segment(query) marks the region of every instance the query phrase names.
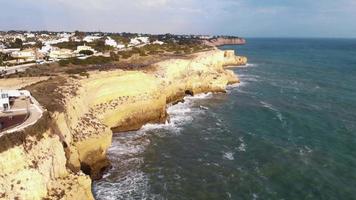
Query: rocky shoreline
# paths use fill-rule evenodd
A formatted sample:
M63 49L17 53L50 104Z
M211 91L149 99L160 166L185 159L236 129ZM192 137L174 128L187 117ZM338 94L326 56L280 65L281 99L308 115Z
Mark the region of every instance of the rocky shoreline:
M242 38L211 38L213 39L204 40L203 42L205 45L212 46L216 47L226 45L242 45L246 44L246 40Z
M124 71L120 70L91 72L88 78L68 78L68 83L59 92L67 91L64 96L63 104L65 108L63 112L48 113L46 120L42 120L34 128L26 130L17 137L11 137L1 138L0 143L4 146L0 153L0 199L94 199L91 190L91 180L99 178L109 165L106 153L112 141L112 134L121 132L137 130L147 123L164 123L168 117L166 110L167 105L180 101L184 96L208 92L225 92L226 86L240 81L233 72L224 68L229 65L244 65L248 60L244 57L236 56L233 51L214 50L196 54L190 59L173 59L159 62L146 69L139 71Z

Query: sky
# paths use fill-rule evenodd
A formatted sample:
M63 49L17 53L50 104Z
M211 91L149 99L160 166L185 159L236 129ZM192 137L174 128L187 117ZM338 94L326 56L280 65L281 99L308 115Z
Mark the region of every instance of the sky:
M201 34L216 35L231 35L247 37L356 37L356 0L0 0L0 30L40 30L63 31L72 31L76 30L85 31L128 32L151 33Z

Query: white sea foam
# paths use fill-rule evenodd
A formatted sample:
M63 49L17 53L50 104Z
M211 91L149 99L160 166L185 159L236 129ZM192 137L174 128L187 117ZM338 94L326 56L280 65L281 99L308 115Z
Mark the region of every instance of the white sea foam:
M180 133L183 125L192 121L194 117L207 111L208 107L195 106L195 101L212 97L212 93L207 93L194 96L185 97L184 102L168 107L167 112L171 119L164 124L146 124L138 131L119 134L114 137L112 146L107 152L113 166L111 170L105 174L103 179L95 183L94 190L98 198L103 200L122 199L164 199L160 196L157 196L149 193L150 188L149 187L148 178L146 174L140 170L140 166L142 166L143 162L142 154L150 143L149 134L154 134L159 135L166 131L151 131L154 130L166 130L170 134Z
M170 119L164 124L148 124L144 125L140 131L147 131L151 130L164 129L169 130L175 133L179 133L181 130L183 125L192 121L197 114L201 114L205 112L208 108L203 106L195 107L193 106L195 101L197 100L210 98L212 97L212 93L207 93L203 94L199 94L194 96L190 96L184 97L184 102L181 102L177 104L171 106L167 108L167 112L169 115Z
M306 155L312 153L313 150L309 147L308 146L304 146L300 148L299 149L299 153L301 156Z
M212 93L210 91L209 93L205 93L199 94L192 96L188 96L184 97L185 100L194 99L205 99L210 98L212 97Z
M255 82L259 81L260 77L261 76L255 75L242 74L240 75L239 76L240 80L243 82Z
M234 153L232 152L224 152L223 154L223 158L227 159L228 160L234 160Z
M258 66L258 64L250 63L248 63L244 66L249 67L254 67Z
M101 200L112 200L123 199L127 200L140 199L163 199L161 196L148 193L149 189L148 178L146 174L140 171L127 171L125 175L118 180L115 180L115 182L111 182L107 181L97 183L97 187L95 187L95 191L96 195L100 197Z
M209 108L204 106L198 106L202 109L205 110L209 110Z
M260 197L255 193L253 193L252 198L254 200L256 200Z
M284 123L284 119L283 116L279 110L272 105L266 102L262 101L259 102L261 103L263 107L270 109L270 110L275 112L277 117L280 121Z
M246 152L246 148L247 146L244 141L243 138L244 137L239 137L239 141L241 142L238 148L239 151L242 152Z

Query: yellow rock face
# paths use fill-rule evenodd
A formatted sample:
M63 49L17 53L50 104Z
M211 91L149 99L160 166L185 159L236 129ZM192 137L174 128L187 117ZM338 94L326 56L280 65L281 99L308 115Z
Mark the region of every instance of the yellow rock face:
M106 153L111 144L113 131L117 132L133 130L137 130L147 123L164 123L167 117L166 110L167 105L179 100L187 94L195 94L209 92L225 92L226 85L240 82L233 72L225 69L225 66L246 64L247 58L236 56L233 51L225 51L215 50L196 54L192 59L173 59L156 63L149 72L139 71L124 71L118 70L106 72L92 72L89 78L78 79L68 78L70 83L78 88L75 96L69 96L65 99L66 111L62 113L52 113L52 119L54 123L55 129L42 134L44 138L28 137L28 142L10 148L0 153L0 199L40 199L44 198L55 199L93 199L91 191L91 180L88 175L94 178L99 178L101 173L108 164Z

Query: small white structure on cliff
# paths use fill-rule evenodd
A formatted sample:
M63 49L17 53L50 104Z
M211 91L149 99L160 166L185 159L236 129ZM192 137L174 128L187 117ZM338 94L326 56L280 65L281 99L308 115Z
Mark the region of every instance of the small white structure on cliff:
M11 109L10 104L10 98L28 97L32 96L31 95L29 91L25 90L0 90L0 111L6 111Z
M10 109L10 105L9 98L8 94L6 92L0 91L0 111L5 111L9 109Z

